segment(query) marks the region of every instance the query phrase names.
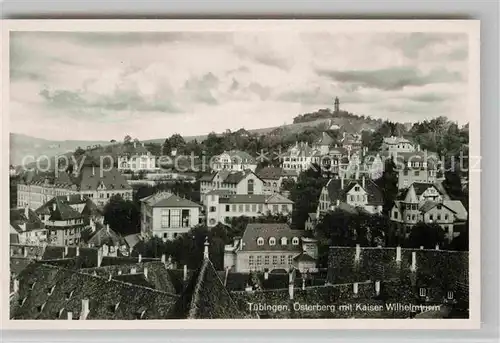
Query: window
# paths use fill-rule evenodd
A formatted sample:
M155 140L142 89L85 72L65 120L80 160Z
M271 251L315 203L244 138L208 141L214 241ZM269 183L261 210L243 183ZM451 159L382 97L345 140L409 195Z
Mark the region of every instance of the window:
M230 211L230 205L226 205L225 207L225 211L228 212Z
M215 212L216 211L216 207L215 206L211 206L209 210L211 212Z
M252 212L256 212L257 206L256 204L252 204Z
M229 217L225 217L225 222L226 224L230 224L231 218Z
M273 237L272 236L269 240L269 245L272 246L276 245L276 239Z
M252 194L254 193L254 181L255 180L251 179L249 181L248 179L247 186L247 194L251 195Z
M299 243L299 239L297 237L293 237L292 242L293 245L298 245Z
M448 214L445 214L444 216L445 220L448 220Z
M415 171L414 174L415 176L419 176L419 171Z
M278 262L278 260L277 256L273 256L272 262L273 266L276 266Z
M406 176L408 175L408 170L404 170L403 175Z
M288 257L288 264L291 265L293 261L293 257L294 256L290 255Z
M179 210L171 210L170 213L171 227L180 227L181 215L181 211Z
M440 210L442 209L442 205L437 205L437 209Z
M257 245L260 246L264 245L264 239L261 237L260 236L257 240Z
M429 217L430 220L432 221L434 218L432 214L430 214Z
M163 228L167 228L171 225L170 224L169 210L166 210L162 209L161 212L161 227Z
M245 212L250 212L250 204L245 204Z
M437 220L441 220L441 215L439 214L437 214Z
M267 254L264 258L264 265L269 265L269 257Z
M249 256L249 265L251 268L254 264L254 256L250 255L252 256Z
M355 190L357 193L360 189L360 187L359 186L355 186Z
M238 210L240 213L243 212L243 205L241 204L238 205Z
M262 204L258 204L258 211L261 212L263 211L263 205Z
M285 263L285 256L283 255L281 256L280 257L280 262L283 266Z
M280 211L285 212L289 211L288 210L288 209L287 205L282 205L282 210Z
M398 219L398 212L396 211L394 211L394 218L397 219Z
M282 237L281 240L281 245L287 245L287 238L286 237Z
M421 297L425 297L426 295L426 289L424 288L420 288L419 293Z
M279 210L279 205L272 205L272 209L273 213L277 213Z
M232 212L236 212L237 210L237 205L232 204L234 205L230 206L232 207Z
M262 264L262 256L258 255L257 258L257 266L261 266Z

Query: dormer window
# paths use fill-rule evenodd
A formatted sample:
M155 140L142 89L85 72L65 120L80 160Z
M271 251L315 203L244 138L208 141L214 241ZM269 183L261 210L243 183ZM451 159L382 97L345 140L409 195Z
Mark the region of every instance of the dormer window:
M269 240L269 245L272 246L276 245L276 239L273 237L272 236Z
M297 237L293 237L292 242L293 245L298 245L299 243L299 239Z
M264 239L261 237L260 236L257 240L257 245L260 246L264 245Z
M287 245L288 241L287 243L287 238L286 237L282 237L281 240L281 245Z

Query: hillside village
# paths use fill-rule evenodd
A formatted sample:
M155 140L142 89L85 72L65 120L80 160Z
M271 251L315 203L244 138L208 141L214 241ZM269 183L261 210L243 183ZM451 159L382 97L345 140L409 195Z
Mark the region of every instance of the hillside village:
M24 170L11 165L10 233L11 319L72 319L287 318L468 318L468 160L457 159L468 155L468 125L462 127L442 117L411 124L390 122L355 115L341 109L340 100L335 98L332 108L296 117L294 129L279 127L264 133L242 129L221 134L209 133L204 140L186 140L178 133L166 138L163 143L143 142L126 135L122 142L79 147L65 159L53 159L51 168ZM311 312L297 303L346 304L344 311L333 311L328 306ZM383 307L381 311L371 312L355 307L357 303ZM284 305L279 308L252 308L249 303ZM413 305L403 309L392 309L385 305L397 302Z

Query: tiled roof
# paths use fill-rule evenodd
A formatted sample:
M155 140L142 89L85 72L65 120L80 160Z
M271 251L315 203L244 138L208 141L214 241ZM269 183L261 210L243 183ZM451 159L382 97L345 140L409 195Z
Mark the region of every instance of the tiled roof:
M261 169L257 172L257 176L261 179L265 179L278 180L282 177L297 177L298 175L296 171L294 170L284 170L283 168L275 167L266 167Z
M468 217L467 211L464 206L462 202L458 200L444 200L442 204L452 210L455 214L458 220L463 220L463 221L467 220L467 215Z
M29 258L19 257L10 257L10 273L14 273L12 274L17 275L23 270L31 263L33 263L33 260Z
M73 312L73 319L78 319L82 306L82 300L89 300L89 311L87 319L119 319L123 320L140 319L167 319L173 316L172 311L177 300L178 296L149 288L100 277L42 264L35 264L27 267L19 276L19 290L18 297L19 301L11 306L11 319L67 319L67 312Z
M344 189L342 189L342 183L340 179L330 179L325 187L327 188L330 200L330 201L335 202L337 199L341 202L346 202L347 193L350 189L356 185L362 186L362 180L352 180L344 179ZM383 204L383 195L381 189L376 185L374 181L369 179L365 179L365 186L364 190L367 192L368 198L368 205L379 205Z
M329 135L325 132L323 132L321 137L319 139L315 144L320 145L324 145L329 146L335 143L335 140Z
M20 208L16 209L10 209L10 223L11 227L15 229L16 232L20 233L25 231L29 231L38 230L44 229L44 224L33 210L25 208ZM25 225L25 228L22 228L23 225Z
M49 215L49 221L55 221L78 219L83 218L82 214L70 206L65 197L54 197L36 210L37 215ZM55 203L55 208L53 207Z
M132 248L137 244L140 242L141 238L140 239L140 234L132 234L124 237L125 240L127 244L130 248Z
M237 163L256 163L256 162L255 158L248 153L244 151L236 150L232 150L228 151L225 151L221 154L216 157L221 158L219 157L225 154L226 154L230 156L232 163L233 161L233 164L235 159Z
M302 251L300 243L300 239L304 231L290 229L289 224L273 223L251 223L247 225L242 238L243 245L241 248L242 251L291 251L298 252ZM295 237L299 239L299 245L292 245L292 239ZM264 244L259 246L257 243L258 238L263 238ZM275 245L270 245L269 241L271 237L275 238ZM280 244L283 237L287 238L287 244L285 245Z
M276 193L267 196L266 203L273 204L292 204L295 203L291 200L278 193Z
M123 237L110 228L108 227L104 227L99 230L91 237L87 243L94 246L99 247L105 244L116 246L120 246L126 243Z
M140 200L145 203L152 207L200 207L200 205L194 202L171 193L167 192L160 192L147 197Z
M233 172L228 174L223 180L224 180L223 183L232 184L237 184L247 176L252 173L250 170L245 170L247 171Z
M300 142L296 142L296 144L288 149L287 151L288 155L293 156L305 157L309 157L313 155L317 150L314 149L307 144L309 143Z
M216 172L213 172L209 174L205 174L200 177L199 181L202 182L211 182L217 174Z
M151 283L149 281L143 273L139 273L141 274L124 274L113 276L113 279L127 283L155 289L154 285Z
M9 239L9 243L11 243L18 244L19 242L19 235L16 233L10 233Z
M390 136L392 137L385 137L383 138L383 142L386 144L395 145L403 143L411 143L409 140L402 137Z
M312 257L306 253L301 253L301 254L295 257L294 260L298 262L315 262L316 260Z
M112 168L111 170L103 169L101 172L101 168L97 167L83 167L80 173L81 180L79 186L82 191L92 190L96 190L100 187L103 187L107 190L130 190L131 188L127 181L119 171L117 168Z

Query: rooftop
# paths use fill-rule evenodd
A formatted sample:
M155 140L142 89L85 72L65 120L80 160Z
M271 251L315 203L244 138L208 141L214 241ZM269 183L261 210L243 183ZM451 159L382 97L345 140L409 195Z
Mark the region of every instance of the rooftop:
M152 207L163 207L167 208L178 207L200 207L200 205L192 201L168 192L160 192L142 199L140 201Z

